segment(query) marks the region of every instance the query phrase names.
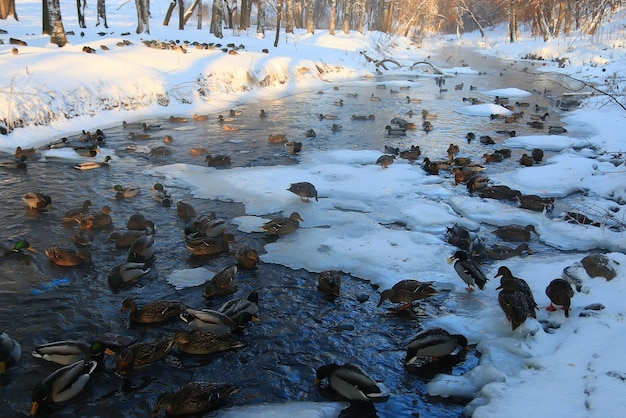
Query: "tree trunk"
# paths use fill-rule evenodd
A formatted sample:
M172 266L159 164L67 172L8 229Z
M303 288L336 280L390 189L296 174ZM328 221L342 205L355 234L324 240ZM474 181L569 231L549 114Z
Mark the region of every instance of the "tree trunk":
M172 0L169 5L165 15L164 17L163 26L168 26L171 18L171 16L176 6L176 0Z
M183 0L178 0L179 12L179 30L184 30L184 4Z
M43 33L50 35L50 42L55 44L60 47L63 47L67 42L65 31L63 26L59 0L43 0L42 8L43 14Z
M310 34L314 34L314 0L305 0L307 1L306 6L306 23L307 33Z
M137 9L138 23L136 31L137 35L138 34L146 32L145 33L149 34L149 0L135 0L136 8Z
M336 10L336 4L337 4L336 0L331 0L330 18L329 25L329 35L334 35L335 33Z
M358 29L359 33L363 34L364 30L366 11L367 11L366 6L366 1L364 0L360 0L360 9L359 7L360 12L357 31Z
M0 20L4 20L9 16L11 15L16 19L14 20L19 21L16 11L15 6L15 0L0 0Z
M352 11L353 7L352 0L344 0L344 15L342 28L344 33L347 35L349 35L351 27Z
M85 22L85 18L84 13L86 5L86 0L76 0L77 9L78 23L80 28L86 28Z
M185 11L183 19L183 24L186 24L190 17L192 16L195 9L200 4L200 0L194 0L191 6ZM201 13L199 16L201 17Z
M276 32L274 44L274 47L277 47L279 41L280 27L281 20L282 16L283 4L283 0L279 0L279 2L277 5L277 9L276 11L277 17Z
M97 0L97 21L96 26L100 26L100 18L102 18L104 22L104 28L108 28L107 20L106 15L106 5L105 0Z
M288 33L294 33L294 0L286 0L286 13L285 32Z
M249 26L249 18L250 10L248 10L249 4L248 0L241 0L241 10L240 17L239 28L243 30L247 29Z
M300 29L304 27L303 12L303 1L305 0L296 0L295 5L295 9L294 13L295 17L295 24L296 28Z
M257 9L257 33L260 37L264 38L265 32L265 25L266 9L266 5L265 0L258 0Z
M515 10L515 0L509 0L509 12L508 10L509 16L509 39L510 43L514 43L516 39L516 28L517 26Z
M224 12L223 7L222 0L213 0L212 10L212 14L210 28L210 32L215 36L220 39L223 37L222 26L222 22L224 18Z
M537 8L537 17L541 33L542 33L543 38L544 42L548 41L552 36L546 17L541 8Z

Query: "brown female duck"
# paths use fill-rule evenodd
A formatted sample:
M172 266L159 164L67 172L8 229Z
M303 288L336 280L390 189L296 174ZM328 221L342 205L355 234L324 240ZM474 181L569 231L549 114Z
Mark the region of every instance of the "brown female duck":
M297 212L293 212L289 217L279 217L267 222L261 226L261 229L270 234L275 235L282 235L293 232L299 228L299 221L304 221Z
M202 382L192 382L182 386L174 393L163 393L158 397L155 408L152 412L151 416L156 417L161 409L164 408L168 416L192 415L196 416L215 409L222 404L224 399L238 391L236 387L230 384Z
M410 279L406 279L396 283L393 287L382 292L377 306L380 307L385 300L388 300L393 303L400 303L404 304L397 310L400 311L409 308L414 301L424 299L438 293L439 292L432 287L432 282L422 282Z
M187 249L192 255L201 256L206 256L215 255L230 251L229 242L236 242L234 237L232 234L226 233L220 238L194 238L185 240L185 245Z
M52 247L54 248L45 249L44 252L51 262L59 266L64 266L69 267L82 265L87 263L91 263L91 254L87 250L83 249L76 251L70 248L66 248Z
M179 351L184 353L198 355L206 355L242 347L242 343L233 339L229 334L219 333L210 330L206 331L198 331L191 333L187 331L180 331L176 333L175 337Z
M495 230L494 229L494 234L500 238L509 241L521 242L530 240L531 236L531 232L538 235L534 225L530 224L525 227L521 227L516 225L507 225L499 227Z
M549 311L555 311L558 309L554 306L561 306L564 311L566 319L569 317L569 311L572 297L574 296L574 292L570 284L566 279L558 278L551 281L548 285L545 291L551 302L549 306L545 309Z
M336 270L327 270L319 273L318 278L318 284L317 289L329 295L336 297L340 296L341 278L341 273Z
M231 266L223 269L216 273L206 286L204 297L207 300L214 297L222 296L232 294L238 289L235 281L237 270L237 266Z
M176 341L176 337L173 338L165 338L155 341L137 342L129 346L118 353L116 357L116 372L123 377L130 377L134 368L155 362L165 357L171 350Z
M299 182L297 183L292 183L287 190L299 196L302 201L306 202L310 202L310 198L315 198L316 201L318 201L318 194L316 189L314 185L308 182Z
M167 321L179 315L185 308L183 304L179 302L167 301L162 300L149 302L145 304L142 308L138 308L134 300L130 298L124 299L120 313L127 311L130 311L130 321L134 323L150 324L151 323L159 323Z

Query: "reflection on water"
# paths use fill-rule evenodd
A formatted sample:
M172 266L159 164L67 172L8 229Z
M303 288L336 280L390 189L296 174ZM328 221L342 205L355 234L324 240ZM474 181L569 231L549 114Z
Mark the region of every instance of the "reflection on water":
M471 56L466 62L487 75L463 75L447 80L448 91L441 93L430 75L365 80L324 90L240 107L235 121L218 122L218 114L209 114L207 119L182 122L151 120L149 130L130 125L107 129L103 149L115 154L111 167L82 172L72 169L73 162L43 158L29 162L28 171L0 171L0 198L4 203L0 216L3 243L10 247L18 238L26 238L38 253L0 264L0 328L21 342L24 353L21 364L4 375L0 389L6 402L3 416L22 416L29 410L31 387L57 367L28 356L36 344L63 339L91 340L104 333L122 334L140 340L170 336L186 326L182 322L150 327L129 326L128 318L119 312L123 298L132 296L139 304L158 299L179 300L194 308L204 308L203 287L176 291L164 280L175 270L203 266L214 272L234 263L234 257L228 254L206 259L191 258L183 244L183 223L176 215L175 205L166 208L153 201L150 190L158 179L147 174L150 167L177 162L204 165L205 155L191 155L192 146L231 156L233 167L297 164L298 158L289 155L282 144L269 144L268 135L285 133L290 140L302 141L304 149L381 149L386 144L404 149L417 144L430 159L444 159L449 143L459 143L466 155L478 161L489 148L477 142L465 143L467 131L494 136L496 149L504 137L495 131L516 129L520 134L532 131L523 122L513 127L503 122L489 122L483 117L465 117L454 112L469 95L488 101L494 100L480 91L511 86L543 92L546 87L513 65L503 69L500 62ZM239 350L203 357L173 354L151 367L139 371L126 386L115 374L111 357L84 396L57 411L59 416L145 416L154 405L159 393L196 379L235 383L241 389L231 402L232 406L292 400L329 400L313 383L315 367L328 362L355 362L393 390L388 402L375 405L379 416L459 416L465 400L449 401L428 397L424 382L401 368L406 344L420 329L418 315L399 316L375 307L379 296L369 283L344 275L341 298L329 300L316 290L317 275L262 263L257 270L238 274L239 294L259 290L262 322L248 326L240 338L246 345ZM94 266L67 268L51 266L42 251L52 246L73 247L71 237L77 226L62 224L64 211L78 206L88 198L99 208L109 204L116 229L124 229L128 217L139 210L155 222L159 248L150 272L133 287L115 295L107 286L107 274L113 267L125 261L127 253L107 241L108 232L97 232L90 248ZM200 215L214 212L227 219L244 215L242 204L194 199L183 189L171 188L174 200L189 201ZM18 197L33 190L45 191L54 198L51 209L29 214ZM401 137L387 138L383 128L396 116L415 122L419 128ZM231 227L239 243L246 243L259 251L273 238L240 233ZM111 188L116 184L142 188L136 198L117 201ZM438 305L447 297L445 292L419 307L419 315L437 315ZM420 129L422 108L435 115L433 131L427 134ZM460 373L473 367L478 360L473 352L453 373ZM551 104L542 93L526 99L542 106ZM151 155L144 151L165 145L168 155ZM351 116L371 115L376 119L353 120ZM216 307L229 297L213 300L208 307ZM314 129L316 137L307 139L305 131ZM456 91L453 86L461 81L466 88ZM421 99L421 103L409 103L407 96ZM79 144L79 133L70 139L73 144ZM166 135L174 139L169 145L163 142ZM224 125L236 126L238 130L225 130ZM370 101L372 93L382 100ZM262 108L267 117L258 117ZM336 119L319 117L334 114Z

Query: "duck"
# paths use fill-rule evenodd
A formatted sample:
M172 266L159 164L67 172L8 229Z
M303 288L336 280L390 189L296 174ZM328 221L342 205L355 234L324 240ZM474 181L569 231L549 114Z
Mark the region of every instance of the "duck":
M52 204L52 200L50 196L42 193L36 192L27 192L22 197L23 202L28 206L30 210L38 210L43 209Z
M567 280L560 278L556 278L550 282L546 288L545 292L550 300L550 304L546 309L552 312L557 310L555 306L561 306L564 312L566 318L569 318L569 314L571 299L574 295L574 292L570 284Z
M218 115L217 121L221 123L226 122L232 122L236 121L236 118L232 117L225 117L222 115Z
M123 232L112 232L108 237L107 241L114 241L116 248L128 248L138 239L148 234L147 230L131 230Z
M379 102L381 100L380 97L374 95L376 94L372 93L370 97L370 101L375 102Z
M129 318L132 323L145 324L162 323L177 317L185 308L181 302L161 300L148 302L142 307L140 309L132 298L126 298L123 301L120 313L124 313L126 310L130 312Z
M171 155L172 153L172 149L166 146L160 146L153 148L149 151L148 155L151 156L164 156ZM165 137L168 143L174 141L171 139L167 140L167 138L172 138L168 136Z
M178 201L176 205L177 213L178 217L182 219L185 222L189 222L191 219L196 217L196 212L194 208L191 204L182 201Z
M479 174L475 174L468 179L466 185L469 192L472 193L481 189L487 187L490 180L489 177Z
M306 182L298 182L296 183L291 183L287 190L299 196L302 201L306 202L310 202L310 198L315 198L316 201L318 201L318 193L315 187L312 183Z
M474 261L468 258L467 251L459 250L447 259L448 263L454 262L454 269L458 275L467 285L466 291L473 292L475 288L472 286L476 286L481 290L483 290L488 279L478 264Z
M325 120L334 120L338 119L338 116L333 114L324 114L320 113L319 116L318 115L320 121Z
M113 160L110 156L106 156L104 160L100 162L91 161L89 162L84 162L74 166L74 168L82 171L95 169L108 166L109 161Z
M33 147L29 148L23 148L19 146L17 146L15 151L14 153L14 157L18 159L22 159L22 156L31 157L35 155L38 151L38 150Z
M496 150L493 152L501 154L503 158L510 158L512 154L512 152L510 148L501 148Z
M100 154L100 150L97 145L93 145L89 146L85 146L75 147L73 148L76 153L77 154L83 157L95 157L99 152Z
M400 303L404 304L397 310L399 311L404 310L410 307L414 301L428 298L429 297L438 293L438 291L432 287L433 282L423 282L411 279L406 279L398 282L393 287L382 292L377 307L380 307L385 300L388 300L393 303Z
M414 130L418 127L417 126L414 122L410 122L402 118L396 117L395 117L391 119L390 123L393 124L398 125L398 127L403 129L410 130Z
M154 222L147 219L142 213L138 212L131 216L127 222L127 228L130 230L144 230L149 229L154 232Z
M501 307L512 324L513 331L528 317L536 318L536 310L538 307L528 283L523 279L515 277L507 266L500 266L494 278L500 277L500 286L495 289L500 291L499 300Z
M521 192L517 190L511 188L505 185L492 185L478 190L478 195L483 198L488 198L500 200L515 200L516 196L521 196Z
M530 240L531 236L531 232L538 235L535 226L531 224L522 227L515 225L507 225L499 227L494 230L494 234L500 238L509 241L514 241L519 242L526 241Z
M213 156L209 154L205 157L205 161L209 167L222 167L229 166L231 163L231 157L226 155L217 155Z
M42 150L57 149L66 147L68 144L68 139L67 137L63 137L56 140L52 141L41 147L38 149Z
M90 264L92 260L91 255L86 249L81 249L77 251L69 248L52 247L43 251L51 262L59 266L71 267L86 264Z
M541 121L534 120L532 121L527 122L527 125L534 129L543 129L544 127L544 123Z
M223 333L217 333L211 330L203 331L198 331L191 333L185 330L176 333L177 346L179 351L183 353L198 355L206 355L238 348L243 347L243 343L233 340L229 334Z
M341 280L341 273L336 270L326 270L319 273L318 277L318 281L317 290L318 290L331 296L336 297L340 296Z
M448 159L453 160L455 155L459 153L460 151L459 146L455 144L451 143L448 148L447 151Z
M479 138L479 142L484 145L491 145L495 144L495 142L490 135L481 135Z
M540 148L534 148L531 153L531 156L534 162L538 164L539 163L543 160L544 155L544 151Z
M385 131L388 137L389 136L406 136L406 128L394 127L390 125L386 125L385 127Z
M145 263L139 262L127 262L123 264L115 266L108 274L108 283L111 289L115 292L119 292L121 288L130 284L142 276L148 273L150 269Z
M474 132L468 132L465 137L467 141L468 144L472 143L470 142L476 139L476 136Z
M14 339L9 336L5 331L0 334L0 375L3 375L9 368L13 367L19 363L21 356L21 345Z
M305 131L305 137L310 138L314 138L316 137L316 133L314 129L307 129L309 130Z
M551 197L549 198L543 198L537 195L522 195L514 197L516 201L517 200L521 208L542 212L545 210L549 210L554 208L554 203L555 199Z
M189 120L186 117L174 116L173 115L169 117L169 121L173 123L185 123Z
M27 162L26 164L27 157L26 155L22 155L19 159L15 160L11 160L0 162L0 167L6 168L9 169L26 169L27 167Z
M414 163L421 155L421 150L419 146L415 145L411 145L410 149L401 151L399 154L399 158L405 159L409 161L409 163Z
M467 251L469 249L471 241L471 235L469 230L456 224L451 227L447 227L445 237L446 235L446 242L459 248L459 249Z
M281 217L275 218L261 225L261 229L267 233L274 235L282 235L287 234L293 232L299 228L299 221L304 221L301 217L298 212L292 212L289 217Z
M77 340L60 340L36 345L31 353L32 357L62 365L69 365L81 360L87 361L92 360L101 363L104 357L104 354L113 355L115 351L102 341L96 340L90 344ZM119 346L113 346L113 348L119 348Z
M31 416L36 415L40 408L48 405L71 400L83 392L92 375L99 365L96 361L91 361L79 360L72 364L60 368L53 372L40 382L35 385L32 391L32 403L30 412Z
M259 114L259 118L264 119L267 115L266 111L264 109L260 109Z
M238 248L236 253L237 267L247 270L251 270L255 268L260 260L258 253L255 249L251 248L250 249L247 245L243 245Z
M213 410L222 405L224 399L231 395L237 393L238 389L234 385L225 383L195 382L191 382L182 386L174 393L164 393L160 394L151 415L152 417L156 417L161 409L163 408L168 416L193 415L197 416L202 415L206 412Z
M466 337L460 334L451 334L443 328L435 327L426 330L420 333L409 342L406 355L403 361L404 365L408 367L420 364L420 360L424 358L435 360L442 357L450 355L463 350L469 345Z
M414 103L414 104L418 104L422 102L422 100L418 98L411 98L410 96L406 96L407 103L409 104Z
M0 257L0 263L16 257L19 257L23 255L23 250L26 250L32 253L36 253L36 250L31 246L29 242L23 239L19 239L21 240L16 241L14 245L11 249L5 250L3 254Z
M233 320L234 320L243 312L248 312L254 316L258 313L259 309L258 305L259 297L258 292L254 291L249 293L247 297L235 298L224 302L216 311L223 313Z
M340 106L340 107L344 105L344 103L343 99L338 100L340 101L335 101L334 104L336 106Z
M316 369L316 378L314 383L318 385L326 378L330 389L337 394L349 401L364 401L368 402L383 401L387 400L389 396L389 392L382 384L377 382L360 367L349 363L341 365L334 363L330 363L321 366Z
M210 331L218 333L227 333L241 330L247 322L258 322L259 318L248 312L241 312L234 321L226 315L215 310L206 309L198 310L188 308L180 314L180 318L193 330L198 331Z
M121 184L117 184L113 187L113 191L117 191L116 192L115 198L118 200L122 200L126 198L131 198L136 197L139 193L141 188L137 187L127 187L125 188L120 185Z
M502 260L517 256L521 256L525 253L532 254L533 252L529 247L527 243L523 242L514 248L501 245L493 245L490 249L481 243L477 245L472 245L472 254L474 257L495 260ZM476 244L477 238L473 244Z
M224 296L236 292L237 288L236 282L237 266L230 266L222 269L213 276L205 288L204 298L208 300L214 297Z
M80 229L85 230L102 230L109 229L113 228L113 223L112 218L110 214L112 211L111 206L106 205L101 208L100 213L88 214L77 217L76 221L79 225Z
M362 121L375 120L375 115L372 114L368 115L357 115L353 114L351 117L351 120Z
M423 131L427 133L427 134L433 130L434 128L431 122L427 120L423 122L422 127Z
M504 155L498 152L495 152L491 154L484 153L483 157L485 160L485 164L487 164L495 162L502 162L504 159Z
M133 242L129 248L128 253L127 262L137 262L139 263L148 261L152 259L156 251L156 242L153 234L148 234L138 238Z
M84 200L81 207L68 210L64 215L63 222L67 223L71 222L75 222L83 216L87 215L89 212L89 207L93 206L92 201L88 199Z
M234 236L229 233L224 233L221 238L201 238L187 239L185 242L185 246L192 255L201 256L206 256L215 255L230 251L229 242L236 242Z
M90 246L93 242L95 236L91 231L85 230L80 230L80 229L72 234L72 241L78 246L82 247L86 247Z
M520 165L527 167L530 167L534 165L534 161L533 158L532 158L525 153L523 153L519 160Z
M294 141L290 141L285 143L285 147L286 147L289 154L291 155L295 155L302 151L302 142Z
M189 153L193 156L204 155L209 153L208 149L207 149L203 147L192 147L189 149Z
M148 133L139 133L131 132L127 135L130 139L139 140L148 140L152 139L152 135Z
M116 373L121 376L127 378L132 374L133 370L137 367L153 363L165 357L171 350L176 341L176 337L172 338L164 338L154 341L140 341L130 345L122 350L117 354L115 362Z
M423 166L424 170L431 174L436 175L441 170L449 170L451 165L450 160L444 161L432 161L426 156L423 160Z
M400 152L400 150L398 147L394 147L389 145L384 145L384 152L387 154L398 156L399 156Z
M268 142L271 143L284 143L288 142L287 136L284 134L270 134L268 137Z
M475 171L468 170L458 167L453 167L451 172L454 176L455 180L455 183L467 183L467 182L471 177L475 175Z
M555 135L559 135L567 132L567 129L561 126L549 126L548 131L549 134Z
M221 219L205 218L201 219L199 218L190 226L185 228L184 233L189 240L209 238L217 238L225 232L226 228L226 219Z
M342 125L336 124L338 123L333 123L331 126L331 131L335 133L336 132L338 132L342 130Z
M389 165L393 164L394 161L396 157L392 154L383 154L376 160L375 164L380 166L384 169L388 168Z
M155 183L153 187L153 198L156 202L160 203L164 206L170 206L172 202L172 198L170 193L166 191L161 183Z

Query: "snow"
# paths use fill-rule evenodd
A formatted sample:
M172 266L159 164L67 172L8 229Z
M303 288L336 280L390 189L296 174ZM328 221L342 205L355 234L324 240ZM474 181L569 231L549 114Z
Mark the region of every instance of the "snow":
M525 193L561 197L584 190L578 206L593 210L608 223L603 227L570 224L505 203L466 197L443 185L443 181L401 160L384 170L373 163L381 153L377 150L314 151L303 154L299 165L222 170L176 163L153 170L168 183L188 188L198 198L231 200L243 203L247 215L234 220L242 232L256 233L271 214L298 211L304 219L301 229L266 246L263 261L316 272L328 269L342 270L386 288L405 278L424 278L452 291L442 316L422 321L424 326L439 326L464 335L482 353L478 366L460 376L437 375L428 385L430 395L472 399L465 412L476 417L569 416L619 416L626 405L623 395L626 378L619 341L623 339L623 302L626 290L626 238L623 232L608 227L625 221L626 185L623 160L624 144L621 134L626 126L624 110L598 96L590 97L583 108L569 112L563 123L574 135L534 135L506 139L505 146L530 150L537 146L553 153L541 166L521 168L491 178L495 184L506 184ZM11 153L17 146L38 146L78 130L118 125L121 120L131 121L177 114L208 113L246 102L282 97L294 91L326 88L334 82L372 77L376 68L362 58L361 50L374 57L391 56L406 67L389 71L401 73L430 54L402 38L373 33L329 36L326 30L282 36L277 48L271 47L271 31L264 40L250 34L227 31L222 43L246 44L237 56L188 47L187 53L146 48L138 35L100 38L95 27L95 8L88 9L86 36L72 35L69 44L60 50L40 33L40 1L27 0L17 3L20 21L6 20L0 26L30 44L13 56L9 43L1 45L0 115L22 118L28 125L0 138L0 149ZM519 257L484 267L489 279L505 263L517 277L526 278L540 306L537 320L530 319L513 332L497 302L496 279L489 281L485 290L468 293L445 260L455 249L445 242L444 233L454 222L479 232L481 225L534 224L542 243L563 251ZM512 44L506 42L505 27L489 31L484 39L472 33L463 37L437 36L426 42L430 50L454 43L505 59L517 60L532 53L545 59L537 71L553 71L602 84L605 77L624 73L626 62L619 51L624 29L622 13L595 38L574 35L545 42L537 38L523 38ZM285 404L224 409L217 416L246 416L313 417L336 416L345 403L289 402ZM566 319L562 311L546 312L545 286L569 267L576 270L585 290L573 296L571 317ZM590 277L578 265L586 253L600 249L613 261L618 275L611 281ZM133 2L111 1L107 6L110 28L119 28L136 20ZM320 193L319 202L303 203L286 190L285 180L312 182ZM168 280L178 288L201 284L209 271L175 271ZM193 31L180 32L152 21L150 39L182 39L196 35ZM460 106L456 113L480 117L510 112L499 105ZM533 93L504 86L483 93L493 96L525 97ZM82 159L70 150L46 150L45 159ZM444 68L446 74L475 74L477 68ZM73 13L64 13L65 28L76 27ZM602 303L606 308L597 311L584 308L593 303ZM558 69L556 58L567 58L569 65ZM392 229L385 226L398 221L407 229ZM94 46L96 54L83 54L83 46ZM118 48L117 43L129 39L134 44ZM547 333L539 321L552 325ZM623 158L615 165L612 160L621 153ZM155 6L156 21L163 13ZM101 51L100 44L106 44L111 51ZM102 159L114 150L102 150Z

